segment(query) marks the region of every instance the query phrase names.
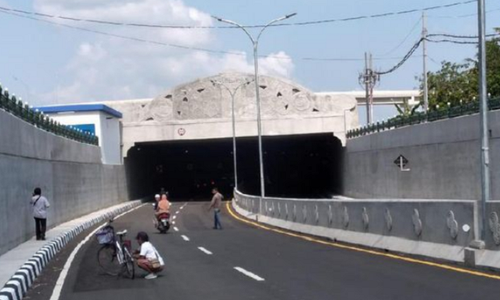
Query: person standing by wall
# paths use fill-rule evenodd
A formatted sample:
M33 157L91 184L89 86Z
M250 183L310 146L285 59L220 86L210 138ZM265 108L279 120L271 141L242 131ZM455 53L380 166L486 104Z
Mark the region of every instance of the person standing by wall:
M50 205L47 199L42 195L41 188L37 187L34 191L33 196L30 203L33 207L33 215L35 220L36 232L36 240L45 240L46 226L47 213L47 209Z
M219 193L218 188L217 189L216 187L212 189L212 193L213 195L212 200L208 209L209 210L213 208L214 210L214 225L213 229L222 229L222 228L220 220L220 209L222 205L222 201L223 197L222 194Z

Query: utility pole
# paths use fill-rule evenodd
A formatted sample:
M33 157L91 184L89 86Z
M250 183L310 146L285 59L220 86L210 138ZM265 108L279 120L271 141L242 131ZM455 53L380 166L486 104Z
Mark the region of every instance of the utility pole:
M379 81L379 77L373 70L373 66L372 57L371 53L365 53L365 68L364 73L360 74L359 79L360 84L365 86L366 107L367 115L367 124L373 124L373 91L375 84Z
M366 106L367 120L367 124L371 124L372 122L370 111L371 110L369 96L370 95L369 82L368 77L369 79L368 54L369 53L365 52L365 63L364 80L365 88Z
M377 76L375 76L375 74L373 70L373 64L372 55L373 54L369 53L369 65L370 87L369 101L370 103L370 123L371 125L374 121L373 108L373 90L377 80Z
M427 112L428 110L429 105L428 94L428 88L427 67L427 51L426 42L428 31L427 32L426 21L426 16L425 12L423 12L422 17L422 35L423 57L423 89L424 111Z
M488 124L488 103L487 92L486 69L486 55L485 32L485 0L478 0L478 27L479 45L478 49L479 67L479 92L480 104L481 156L481 186L482 190L481 197L481 215L482 219L481 240L485 241L486 235L486 204L490 199L490 181L489 158L489 147Z

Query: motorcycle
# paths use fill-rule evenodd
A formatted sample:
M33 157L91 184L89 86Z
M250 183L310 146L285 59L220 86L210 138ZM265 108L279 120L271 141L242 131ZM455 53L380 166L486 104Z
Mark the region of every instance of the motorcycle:
M168 213L163 213L159 215L157 220L155 220L155 226L160 232L161 233L165 233L169 230L170 226L170 214Z

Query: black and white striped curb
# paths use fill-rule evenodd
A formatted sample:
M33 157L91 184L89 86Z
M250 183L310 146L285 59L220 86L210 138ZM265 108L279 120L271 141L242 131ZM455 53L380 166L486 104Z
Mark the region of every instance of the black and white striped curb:
M21 300L32 285L35 279L39 276L43 269L54 256L71 240L80 233L96 224L104 221L140 205L141 201L134 201L124 206L111 211L94 218L72 229L65 232L58 237L52 240L37 251L31 258L27 260L15 274L9 280L0 291L0 300Z

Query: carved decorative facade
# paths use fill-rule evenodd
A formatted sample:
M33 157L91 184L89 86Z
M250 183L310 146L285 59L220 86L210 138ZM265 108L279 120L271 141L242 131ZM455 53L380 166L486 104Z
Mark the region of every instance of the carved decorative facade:
M153 122L158 123L188 120L230 119L232 110L231 104L232 100L230 90L235 96L235 115L240 119L251 119L256 117L255 87L252 75L240 73L224 73L219 75L200 79L190 83L184 84L164 93L149 101L131 106L120 108L124 114L124 122ZM289 116L317 116L337 114L342 114L346 106L355 107L355 101L350 97L317 95L305 88L287 80L264 76L259 76L259 91L261 102L261 112L263 117L278 118Z

